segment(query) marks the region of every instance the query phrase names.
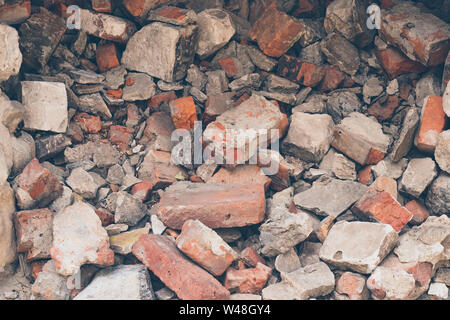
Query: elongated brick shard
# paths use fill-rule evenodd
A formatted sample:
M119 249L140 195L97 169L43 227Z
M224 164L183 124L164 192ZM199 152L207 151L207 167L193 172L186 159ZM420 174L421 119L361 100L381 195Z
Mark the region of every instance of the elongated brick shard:
M235 184L203 183L178 182L167 188L157 206L157 213L162 222L167 226L174 229L181 229L185 221L192 219L197 219L210 228L225 228L246 226L259 223L264 219L265 209L265 203L264 186L260 184L245 185Z
M142 262L163 282L172 290L176 293L179 298L185 300L228 300L230 295L229 291L224 287L210 274L206 271L185 258L176 247L175 243L165 236L147 234L149 235L142 235L139 239L133 246L132 253Z

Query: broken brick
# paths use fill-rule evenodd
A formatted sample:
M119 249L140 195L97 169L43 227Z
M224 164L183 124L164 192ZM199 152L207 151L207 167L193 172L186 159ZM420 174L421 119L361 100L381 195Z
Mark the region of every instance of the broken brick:
M279 61L277 70L277 74L290 80L301 84L305 86L314 87L318 85L321 82L325 75L325 68L322 66L315 65L301 60L297 58L285 55L283 55Z
M192 129L194 126L194 122L197 121L197 116L195 104L193 98L190 96L186 97L183 97L169 102L170 109L174 125L178 129Z
M412 200L405 204L405 208L409 210L413 216L410 222L410 224L415 225L419 225L423 223L430 215L429 211L428 210L423 204L416 200Z
M391 79L395 79L400 75L408 73L420 73L426 70L426 67L417 61L413 61L407 57L400 51L392 46L382 50L375 50L376 55L382 66Z
M404 207L403 207L387 192L379 192L372 188L368 188L366 192L355 204L351 209L354 214L362 218L375 220L379 222L391 225L395 231L400 232L407 223L411 220L413 215Z
M117 56L117 52L116 47L114 43L106 43L104 44L98 44L96 51L96 61L100 72L103 73L114 68L119 66L120 64Z
M428 152L430 153L434 152L437 142L438 136L443 130L445 126L446 116L443 109L443 101L442 97L436 96L427 97L424 105L421 111L421 119L419 127L414 142L418 149L424 152Z
M256 41L261 50L267 55L273 57L279 57L283 54L298 41L304 32L304 28L302 24L296 21L285 13L279 10L276 3L272 2L254 24L249 33L249 37L252 41Z
M114 125L110 127L109 132L109 138L113 143L117 144L122 151L126 151L133 138L133 130L130 129L126 127L117 125Z
M26 252L26 261L29 262L33 260L47 258L51 257L49 251L52 245L53 236L52 232L53 214L49 209L45 208L46 209L40 209L17 212L14 217L15 227L17 238L17 252Z
M151 181L145 180L143 181L138 183L133 186L131 190L131 194L135 197L143 201L145 201L149 199L151 192L153 188L153 184Z
M395 111L399 105L399 100L398 96L389 96L385 102L381 104L379 100L377 101L369 107L368 112L369 114L374 116L380 121L384 121L390 119Z
M177 97L174 91L171 91L167 92L163 92L156 95L152 96L150 100L148 101L147 106L148 107L155 110L156 109L164 102L169 102L173 100L177 99Z
M227 271L225 275L225 279L224 286L232 292L245 293L255 294L260 293L267 281L272 271L269 267L261 263L258 263L255 268L242 269L238 270L230 267Z
M180 299L187 300L204 300L213 299L224 300L229 299L230 293L210 274L206 271L185 258L180 252L172 241L167 236L153 235L142 235L132 248L133 255L143 263L170 289L175 292Z
M102 129L100 117L96 116L93 116L83 112L76 115L74 119L77 123L78 122L81 127L86 133L90 133L93 134L98 132Z

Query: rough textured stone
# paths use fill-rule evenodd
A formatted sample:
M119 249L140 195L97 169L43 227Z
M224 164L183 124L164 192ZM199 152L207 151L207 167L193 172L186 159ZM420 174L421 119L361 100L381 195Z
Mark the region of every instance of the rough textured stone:
M392 300L404 300L411 299L410 295L415 287L415 279L404 270L396 270L380 266L376 268L372 275L368 278L367 283L368 288L372 291L372 295L375 299Z
M164 22L176 25L182 26L190 24L197 22L197 14L193 10L185 9L180 8L171 6L164 6L150 12L148 18L147 16L147 21L157 21Z
M224 300L229 299L230 293L210 274L185 258L178 250L175 244L167 237L155 235L143 235L133 247L132 251L135 256L141 261L163 282L172 290L175 292L180 299L194 300L207 299L215 299Z
M389 225L377 223L365 222L352 222L340 221L333 226L329 233L320 250L320 259L337 267L343 269L348 269L365 274L370 274L397 243L398 236L394 229Z
M361 102L356 94L350 91L343 91L339 90L334 92L330 93L328 97L326 110L332 117L334 122L338 123L353 112L359 112L361 107Z
M216 276L220 276L239 255L215 232L206 226L198 220L187 220L183 225L181 232L176 241L177 247L185 254L204 268Z
M319 215L336 217L346 210L363 195L367 188L366 186L357 182L349 181L344 181L336 179L325 179L325 180L315 182L311 188L294 196L294 203L298 208L311 211Z
M195 46L190 45L197 40L197 26L177 27L158 22L155 22L144 27L134 34L128 42L127 47L123 54L121 62L128 69L147 73L152 76L163 80L169 82L180 80L185 76L188 66L193 62L195 50Z
M447 24L432 14L424 12L410 2L396 4L392 9L384 10L381 16L381 29L379 30L381 37L389 43L398 47L412 60L419 61L425 65L438 65L445 61L449 48L450 30Z
M290 127L287 135L282 144L282 150L287 154L293 155L303 160L313 162L319 162L329 149L332 138L334 124L332 119L329 115L323 114L310 114L299 112L297 112L292 115Z
M257 41L260 49L267 55L273 57L279 57L282 55L299 40L303 33L303 26L283 12L278 9L275 2L270 4L254 24L249 33L249 38L254 41Z
M450 189L450 175L445 173L441 173L432 183L427 193L426 200L426 205L430 210L432 214L436 215L447 214L450 210L450 195L448 190Z
M95 276L91 283L78 294L74 300L153 300L155 299L148 271L144 265L137 264L135 265L121 265L100 270Z
M340 70L350 75L354 75L358 71L360 64L360 60L359 53L357 49L353 44L343 37L337 34L330 34L326 40L321 43L321 48L329 63L335 66Z
M16 174L20 173L29 162L36 156L35 147L35 143L32 136L26 132L22 131L18 137L11 135L12 143L11 147L13 152L13 165L11 169L12 173Z
M268 139L272 138L270 130L274 129L279 131L279 137L282 137L287 127L288 121L286 115L281 113L278 106L259 95L254 94L249 98L236 107L229 110L217 117L215 121L209 124L202 134L205 141L211 143L216 153L220 153L223 159L237 159L237 161L246 161L257 152L256 148L263 143L264 139ZM226 146L231 141L235 141L232 149L230 145ZM242 117L243 113L247 116ZM266 132L262 135L259 133Z
M378 221L378 222L391 225L395 231L400 232L405 225L412 219L412 213L408 210L400 205L392 195L387 192L381 191L383 192L378 191L371 187L366 192L355 204L351 209L354 214L365 219Z
M197 17L198 31L198 42L196 52L202 60L203 59L211 55L224 46L225 46L235 33L235 28L229 15L226 11L219 9L208 9L199 13Z
M444 112L449 119L450 115L450 86L448 83L447 85L443 95L443 106ZM450 58L450 55L449 56ZM450 63L449 64L450 66ZM449 72L450 74L450 71Z
M122 98L126 101L148 100L155 94L156 90L156 86L153 81L151 77L145 74L141 73L128 73L126 80L127 84L131 82L130 79L133 79L133 84L124 86Z
M53 235L52 236L53 220L52 212L48 209L36 209L38 210L21 211L16 213L14 217L14 221L17 238L17 252L26 252L26 259L28 262L33 260L46 258L50 257L49 251L52 245Z
M18 24L23 22L30 17L31 11L31 1L27 0L21 0L10 3L4 3L4 0L0 8L0 22L4 24L12 24L10 25Z
M302 267L302 264L301 264L298 256L294 248L291 248L290 250L285 253L280 254L276 257L275 262L275 269L281 273L282 272L283 272L287 273L292 272Z
M88 94L79 96L78 107L81 111L94 114L98 114L108 119L112 117L112 115L108 107L102 97L98 92L93 94Z
M44 266L42 271L38 273L37 277L32 287L32 292L34 296L44 300L69 300L70 293L67 287L67 281L65 277L57 273L55 267L53 260L49 260Z
M342 34L346 39L361 47L363 47L370 43L373 39L374 31L367 28L366 19L367 21L366 7L364 1L354 0L336 0L338 1L333 1L327 6L324 24L325 29L327 33L338 32Z
M17 32L14 28L4 25L0 25L0 66L0 81L8 80L10 76L18 74L22 61L22 54L19 48L19 36Z
M301 298L296 290L293 286L286 282L282 281L265 287L262 291L262 296L263 300L301 300Z
M101 13L94 13L88 10L80 9L80 14L81 30L91 35L107 40L123 43L127 42L136 30L136 26L131 22L121 18L114 16Z
M418 80L415 87L416 101L416 106L423 107L426 103L425 99L429 96L441 96L441 87L440 89L441 80L435 74L431 73L427 73Z
M13 215L15 211L14 195L13 191L7 182L0 182L0 229L2 236L0 239L0 269L11 263L15 260L16 256L16 245L13 222Z
M266 256L271 257L287 252L295 246L306 239L313 231L314 220L309 215L303 212L295 213L290 213L288 209L276 207L272 209L268 217L259 228L260 234L259 238L262 246L261 253Z
M399 190L406 193L418 198L433 180L437 175L436 165L434 161L430 158L415 158L411 159L400 181L399 186Z
M87 199L91 199L96 197L99 186L94 179L94 177L80 167L78 167L72 171L70 175L66 181L67 185L71 187L74 192Z
M171 228L180 229L185 221L191 219L197 219L207 226L211 228L244 226L258 223L263 220L265 211L264 187L258 184L252 185L218 184L198 184L187 182L177 182L166 189L162 196L160 201L157 206L158 216L164 224Z
M390 156L391 160L395 162L400 161L403 157L407 155L413 143L414 135L419 123L419 114L415 108L409 108L407 112L403 121L402 126L398 139L394 142Z
M54 82L28 81L22 81L22 101L26 111L25 114L25 128L34 130L51 131L59 133L63 133L66 132L68 121L68 109L67 95L64 83Z
M345 180L356 180L357 175L356 174L355 163L353 162L343 155L333 150L335 149L330 149L324 157L320 163L319 169L323 169L330 170L337 178Z
M143 207L142 201L123 191L113 192L115 193L110 194L106 200L107 202L107 207L110 211L114 213L115 223L123 223L133 227L135 225L145 216L146 212Z
M300 300L306 300L312 297L317 297L326 295L332 292L335 286L335 280L334 275L326 264L322 262L317 262L319 263L312 264L289 273L281 273L282 280L292 286L295 290Z
M431 216L422 224L414 227L409 231L400 236L398 245L394 250L394 252L402 263L417 262L425 262L429 263L433 266L433 270L442 263L444 264L448 263L449 255L447 241L450 231L450 217L443 215L439 217Z
M383 159L390 143L390 138L382 132L381 125L376 121L367 117L363 114L354 112L342 120L334 129L334 139L332 143L332 146L360 164L375 164Z
M114 260L114 253L109 248L109 239L106 231L102 228L100 220L91 206L83 202L77 202L66 208L54 217L53 224L53 245L50 250L50 254L55 263L56 269L59 274L66 276L76 274L83 264L90 263L107 266L113 264Z
M439 134L436 146L434 155L436 161L439 166L440 169L447 172L448 173L450 173L450 130L446 130Z
M41 7L40 12L35 13L20 26L19 31L19 38L20 50L23 56L23 62L27 65L36 70L42 69L47 63L66 30L66 24L63 18L56 15Z
M124 0L123 5L130 14L134 17L142 19L146 18L149 13L149 11L161 5L167 4L171 1L169 0Z

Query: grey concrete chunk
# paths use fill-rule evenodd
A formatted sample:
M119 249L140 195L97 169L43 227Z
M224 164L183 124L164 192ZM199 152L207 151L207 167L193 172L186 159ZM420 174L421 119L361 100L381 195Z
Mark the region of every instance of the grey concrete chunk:
M346 181L335 179L327 179L315 182L311 188L294 196L294 202L297 207L302 209L311 211L319 215L336 217L345 211L363 195L367 189L365 185L355 182L346 180Z
M434 161L430 158L415 158L411 159L400 181L399 186L399 190L408 194L414 197L418 198L433 180L437 175L436 165Z
M149 273L146 266L137 264L139 265L121 265L100 270L90 284L77 295L74 300L155 300Z
M320 251L320 259L343 270L349 269L364 274L370 274L383 259L393 248L396 244L398 240L398 235L390 225L378 223L364 222L352 222L340 221L333 226L329 232Z

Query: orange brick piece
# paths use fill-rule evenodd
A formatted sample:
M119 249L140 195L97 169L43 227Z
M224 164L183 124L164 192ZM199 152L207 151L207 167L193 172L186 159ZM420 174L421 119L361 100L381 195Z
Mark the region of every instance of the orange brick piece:
M97 47L96 52L96 60L100 73L103 73L120 65L117 55L116 46L112 43L105 43L107 44L100 45Z
M304 32L303 26L285 13L279 10L275 2L272 2L266 9L260 18L255 23L249 32L250 39L257 42L261 50L267 55L273 57L279 57L282 55L297 42Z
M174 125L178 129L190 129L194 127L194 122L197 121L197 116L195 104L193 98L190 96L187 97L183 97L175 100L172 100L169 104L171 113Z
M176 293L179 298L185 300L228 300L230 295L229 291L224 288L213 276L206 271L185 258L179 251L174 242L165 236L155 235L142 235L132 248L133 254L142 262L163 282L172 290Z
M237 270L233 268L229 268L226 273L225 278L225 282L224 284L226 288L235 292L242 293L258 294L263 288L267 281L270 275L272 270L267 266L259 262L255 268L243 269Z
M420 63L412 60L405 56L402 52L397 49L392 47L388 47L387 49L381 50L376 50L376 55L382 66L391 79L396 79L399 75L409 73L420 73L426 70L426 67Z
M88 114L83 112L84 113L80 113L75 116L74 120L79 123L81 127L85 132L94 134L95 133L99 132L101 129L101 122L100 117L91 115Z
M255 249L251 247L246 247L240 254L240 258L247 266L251 267L255 267L259 263L266 264L265 260L259 255Z
M368 289L366 285L366 278L359 274L351 272L346 272L342 274L342 275L336 283L336 290L339 294L343 294L347 295L350 300L367 300L369 297L369 293Z
M415 138L415 144L419 150L430 153L434 152L437 142L438 135L443 131L445 124L445 114L443 108L443 101L442 97L436 96L430 96L426 99L421 115L421 121L418 132Z
M177 247L185 254L215 276L219 276L223 274L232 262L238 258L238 254L214 231L206 226L198 220L188 220L183 224L182 231L176 241Z
M94 11L105 13L111 13L112 11L111 4L111 0L91 0L92 7Z
M250 225L259 223L264 219L265 209L265 202L264 187L260 184L248 185L226 184L198 183L179 182L168 187L162 196L160 201L157 205L158 216L164 224L173 229L181 229L184 222L190 219L198 219L207 226L211 228L236 227Z
M28 262L36 259L49 258L50 256L49 251L51 247L53 238L52 232L53 214L48 208L42 209L30 210L17 212L14 219L17 238L17 252L26 252L26 261Z
M413 215L413 219L409 222L414 225L419 225L425 221L429 216L429 212L425 206L421 203L416 200L413 200L408 202L405 206Z
M404 226L411 220L413 215L406 208L401 206L388 192L379 192L374 189L369 187L365 194L355 204L350 210L356 215L366 219L375 220L382 223L391 225L394 229L397 232L401 231Z
M122 151L126 151L133 137L133 131L130 129L123 126L115 125L114 125L110 127L109 135L109 139L114 143L117 144Z

